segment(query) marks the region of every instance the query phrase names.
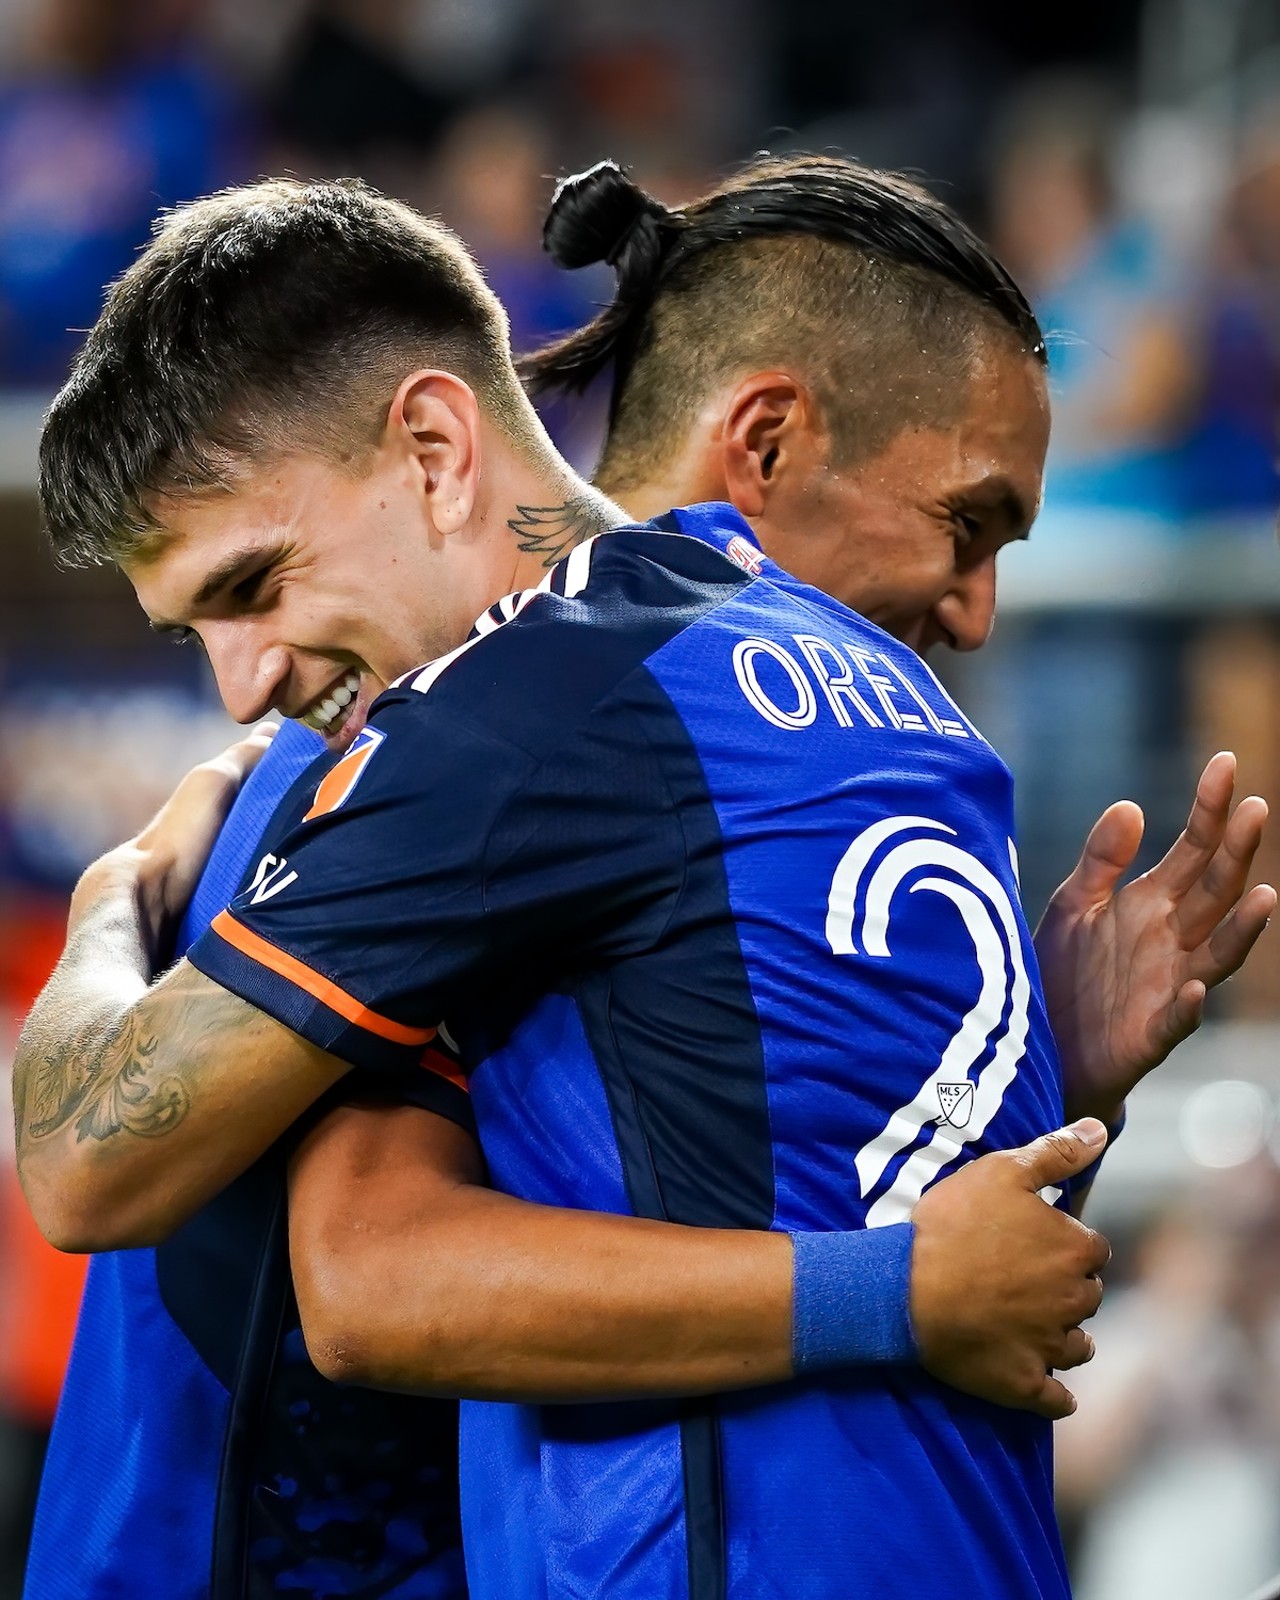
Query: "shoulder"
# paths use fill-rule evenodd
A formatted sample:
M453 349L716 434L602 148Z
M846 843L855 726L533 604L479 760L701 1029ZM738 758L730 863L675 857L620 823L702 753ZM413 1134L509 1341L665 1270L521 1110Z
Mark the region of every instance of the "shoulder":
M562 741L669 641L737 593L752 578L700 540L638 526L603 535L576 548L537 588L505 597L479 619L471 638L451 653L407 675L375 703L373 721L380 727L417 727L427 739L449 729L471 741L489 741L539 760Z

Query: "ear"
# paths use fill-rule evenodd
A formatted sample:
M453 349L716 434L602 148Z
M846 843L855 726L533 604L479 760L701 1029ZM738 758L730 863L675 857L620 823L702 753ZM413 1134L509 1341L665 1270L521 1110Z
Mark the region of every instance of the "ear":
M780 482L802 468L807 474L819 456L825 458L827 441L816 400L804 381L783 370L751 374L735 387L725 406L720 434L723 474L729 499L744 516L755 519L763 515Z
M443 534L455 532L469 521L475 503L480 462L480 411L474 392L461 380L447 372L423 370L404 378L389 408L383 443L399 453L419 476L426 506L433 526Z

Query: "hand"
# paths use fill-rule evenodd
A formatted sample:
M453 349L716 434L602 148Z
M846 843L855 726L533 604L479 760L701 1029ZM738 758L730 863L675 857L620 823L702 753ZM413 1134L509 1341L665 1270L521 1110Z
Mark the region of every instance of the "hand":
M133 886L148 946L153 955L165 946L172 928L187 906L222 825L244 781L270 745L278 725L266 722L213 758L190 770L154 818L131 840L104 855L86 870L73 896L70 917L71 928L98 901L105 887L125 882Z
M937 1379L980 1398L1057 1420L1075 1411L1074 1396L1049 1370L1074 1368L1093 1357L1093 1341L1078 1325L1096 1312L1103 1296L1098 1274L1111 1257L1104 1237L1045 1202L1038 1191L1081 1172L1097 1158L1107 1138L1103 1125L1088 1119L1044 1136L1021 1149L982 1156L928 1190L914 1208L915 1235L911 1269L910 1314L922 1365Z
M1091 1114L1113 1122L1129 1090L1200 1024L1207 991L1239 969L1276 906L1276 892L1266 884L1244 891L1267 816L1265 801L1246 797L1231 815L1236 765L1232 753L1214 755L1201 777L1187 827L1159 864L1123 888L1116 887L1134 860L1143 836L1142 811L1130 801L1111 805L1091 830L1077 867L1052 897L1035 937L1050 1020L1062 1060L1068 1115Z

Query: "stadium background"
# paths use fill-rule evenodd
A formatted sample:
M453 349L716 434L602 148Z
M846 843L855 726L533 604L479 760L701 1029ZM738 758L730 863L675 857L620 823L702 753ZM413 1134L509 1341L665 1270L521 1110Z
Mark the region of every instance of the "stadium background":
M1280 10L1269 0L901 0L795 0L651 0L642 8L600 0L0 0L0 1067L23 1009L56 956L68 887L89 857L128 834L227 729L198 656L149 637L124 583L111 573L55 574L39 544L33 466L41 413L108 281L129 259L159 207L262 172L356 173L447 218L480 255L526 348L584 318L609 280L560 274L538 254L538 231L552 176L613 154L675 204L755 149L833 148L923 175L992 237L1051 329L1056 421L1046 509L1030 544L1002 556L1000 623L989 649L945 671L1018 776L1024 889L1034 918L1103 804L1127 794L1144 804L1155 841L1173 837L1203 757L1224 745L1240 752L1244 783L1280 805L1280 551L1276 544L1276 421L1280 408ZM1135 1097L1130 1127L1098 1186L1094 1212L1118 1244L1097 1362L1080 1380L1081 1413L1059 1431L1062 1503L1081 1600L1233 1600L1280 1565L1280 936L1271 932L1248 971L1213 999L1211 1025ZM44 1251L16 1201L10 1153L0 1141L0 1600L15 1596L30 1482L56 1395L79 1287L80 1266ZM562 447L589 468L599 419L551 417ZM1280 828L1265 849L1264 875L1280 882Z

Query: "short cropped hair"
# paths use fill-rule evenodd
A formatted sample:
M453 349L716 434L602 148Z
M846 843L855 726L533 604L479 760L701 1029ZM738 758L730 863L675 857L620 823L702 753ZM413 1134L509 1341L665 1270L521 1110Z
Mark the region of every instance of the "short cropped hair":
M40 499L55 554L70 566L127 559L143 550L160 533L156 504L166 498L231 488L246 465L306 449L356 469L377 445L396 386L418 365L446 369L470 385L491 417L517 439L534 426L511 363L506 315L462 244L447 229L355 180L306 183L278 178L228 190L174 209L158 219L153 240L107 293L103 310L46 419L40 446Z
M1041 329L1023 293L987 247L949 207L914 182L835 155L759 159L688 207L672 211L639 188L611 161L560 184L544 229L544 245L567 268L605 259L618 274L615 298L587 327L519 363L533 395L584 389L605 371L613 372L609 425L597 482L615 496L641 486L675 453L707 397L732 377L775 367L801 371L814 387L835 451L847 465L871 458L906 426L948 426L967 402L965 383L983 341L1002 340L1042 365L1046 359Z

